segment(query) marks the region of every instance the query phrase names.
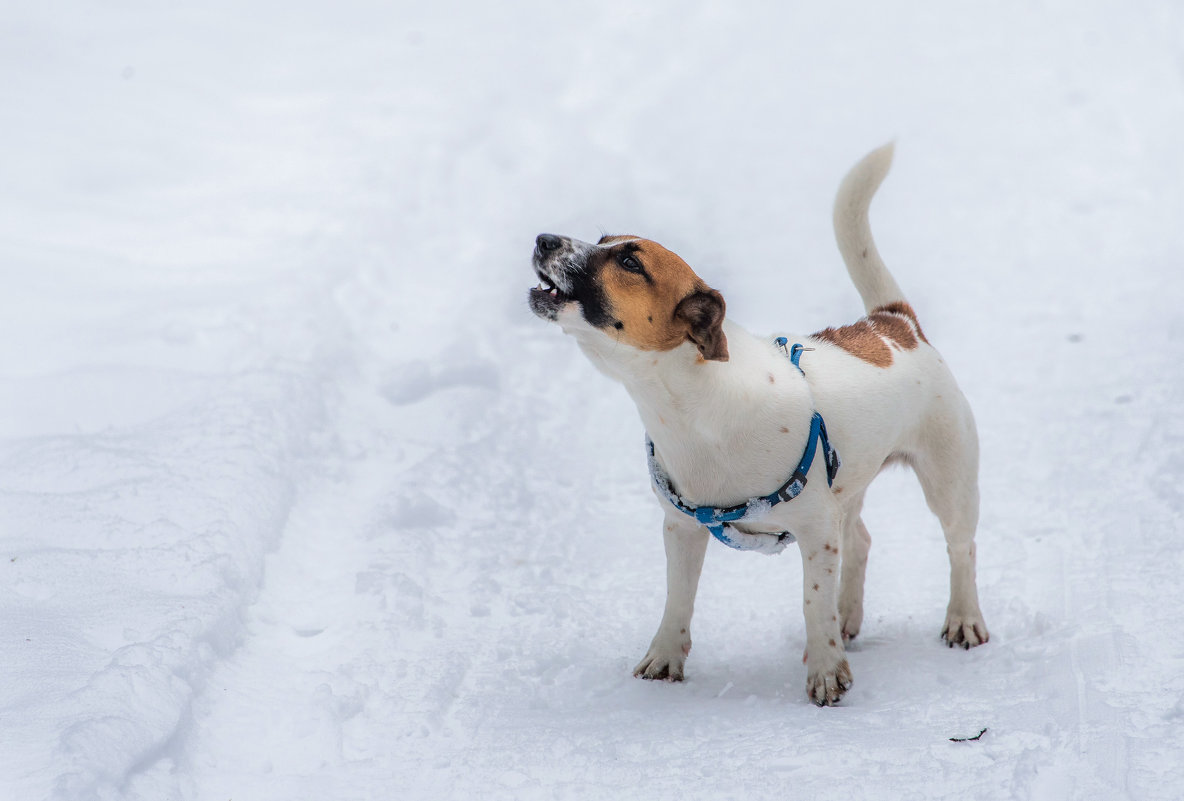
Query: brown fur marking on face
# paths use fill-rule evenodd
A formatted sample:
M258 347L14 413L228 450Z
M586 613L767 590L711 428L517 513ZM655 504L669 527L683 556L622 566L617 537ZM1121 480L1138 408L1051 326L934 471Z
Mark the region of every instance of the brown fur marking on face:
M726 340L721 329L725 309L722 297L708 287L680 257L653 241L624 236L602 237L598 280L616 321L618 339L642 350L670 350L689 340L695 343L704 359L727 360ZM628 270L620 263L627 255L640 264L641 272Z
M892 348L900 350L912 350L918 346L918 339L927 343L912 308L903 300L875 308L867 317L853 324L839 328L828 328L813 334L813 338L831 342L859 358L875 366L888 367L893 363Z

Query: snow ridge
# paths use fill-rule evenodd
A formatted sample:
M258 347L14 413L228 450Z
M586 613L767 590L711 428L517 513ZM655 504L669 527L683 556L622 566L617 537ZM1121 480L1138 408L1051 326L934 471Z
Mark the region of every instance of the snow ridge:
M16 669L32 683L5 716L23 721L25 748L36 751L57 738L49 771L57 798L112 797L138 767L158 759L190 718L190 704L214 661L229 654L241 639L241 613L258 592L264 555L280 538L312 432L325 420L319 388L303 377L266 373L238 377L195 405L136 429L69 438L47 437L8 444L0 458L9 552L10 595L3 607L5 624L23 634L27 652L13 656ZM7 755L27 770L39 760L19 749ZM68 669L39 677L44 665L56 662ZM60 470L63 457L73 464L65 487Z

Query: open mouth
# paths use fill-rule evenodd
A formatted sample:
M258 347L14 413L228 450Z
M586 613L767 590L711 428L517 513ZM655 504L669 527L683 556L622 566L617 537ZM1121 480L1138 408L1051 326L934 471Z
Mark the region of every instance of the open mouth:
M540 282L537 287L531 289L529 293L529 301L531 309L536 315L554 320L561 308L573 298L565 294L546 276L539 273Z
M537 287L533 288L531 293L543 293L548 294L557 299L568 299L558 288L551 279L544 275L538 274L541 280Z

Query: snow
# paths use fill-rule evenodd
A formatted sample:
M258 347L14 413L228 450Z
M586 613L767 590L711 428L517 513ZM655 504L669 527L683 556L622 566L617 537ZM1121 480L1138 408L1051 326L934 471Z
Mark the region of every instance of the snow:
M0 598L0 799L844 798L1175 799L1184 795L1183 513L1184 293L1184 9L1174 2L846 3L255 3L168 7L131 0L101 8L75 2L10 6L0 33ZM873 538L863 632L849 653L856 684L838 709L814 709L803 693L800 565L792 552L767 560L711 544L701 587L685 684L631 678L660 617L664 588L661 538L635 410L560 333L526 311L531 240L539 231L641 233L674 248L728 299L728 313L754 331L812 330L854 319L860 308L830 237L830 202L842 172L869 148L896 139L896 163L871 212L879 248L974 405L984 447L978 583L992 642L967 653L939 646L948 571L940 532L908 472L886 473L870 492L865 518Z

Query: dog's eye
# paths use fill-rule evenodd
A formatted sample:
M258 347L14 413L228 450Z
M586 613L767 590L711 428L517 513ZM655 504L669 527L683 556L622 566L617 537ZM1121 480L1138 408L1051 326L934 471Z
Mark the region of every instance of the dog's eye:
M620 264L625 270L636 273L642 273L643 269L639 261L632 256L625 256L620 259Z

